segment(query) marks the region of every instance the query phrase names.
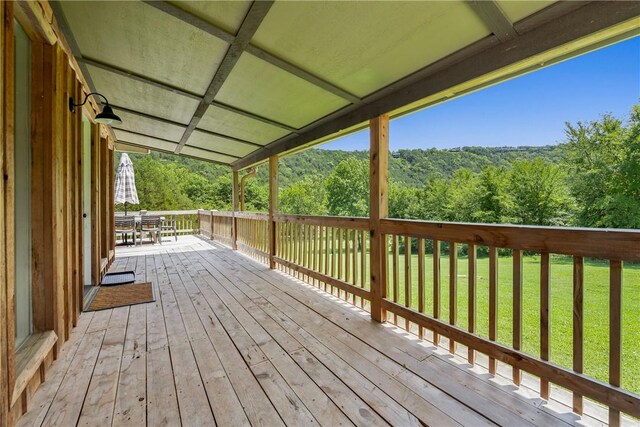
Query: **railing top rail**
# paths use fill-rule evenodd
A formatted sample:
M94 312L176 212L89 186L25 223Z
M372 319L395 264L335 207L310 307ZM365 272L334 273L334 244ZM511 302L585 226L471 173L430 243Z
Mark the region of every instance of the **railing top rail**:
M269 214L268 213L260 212L255 212L239 211L234 213L234 215L238 218L250 219L259 220L268 220L269 216Z
M385 219L381 221L381 233L386 234L404 235L485 246L493 246L501 248L600 258L625 261L640 262L640 230L614 229L601 229L505 225L435 222L411 220Z
M368 230L370 226L369 218L359 217L318 216L282 214L277 214L273 216L276 222L287 223L300 223L310 225L317 225L333 227L337 227L353 229Z
M198 214L201 210L166 210L162 211L146 211L145 215L194 215ZM126 214L129 216L140 216L142 211L130 211ZM124 212L118 211L114 213L117 216L124 216Z

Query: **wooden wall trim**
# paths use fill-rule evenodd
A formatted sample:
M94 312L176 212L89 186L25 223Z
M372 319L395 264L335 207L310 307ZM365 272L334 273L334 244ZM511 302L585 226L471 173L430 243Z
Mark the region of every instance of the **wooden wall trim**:
M7 417L9 410L9 392L8 359L7 332L8 319L7 306L7 271L6 254L5 197L0 196L0 427L8 426ZM0 67L0 78L2 85L0 92L0 105L5 105L6 99L5 92L7 88L5 73L11 63L6 60L5 49L10 39L7 33L9 28L6 24L11 17L10 13L11 3L0 2L0 15L3 21L3 28L0 32ZM0 116L0 170L2 174L0 181L0 195L5 195L5 149L8 130L5 124L4 112L7 108L3 108L3 112Z
M92 124L91 128L92 132L91 139L91 213L92 222L91 220L92 242L91 246L92 260L92 283L97 285L100 281L100 229L98 220L101 205L100 198L100 182L99 175L100 153L100 130L98 125Z
M14 186L14 138L15 134L14 123L15 97L14 89L14 65L15 67L13 5L9 3L5 6L4 25L4 32L5 42L3 47L4 65L3 76L4 84L3 117L4 127L3 138L4 142L3 159L4 203L4 221L2 225L4 229L4 244L5 280L3 284L5 288L5 303L6 323L4 323L5 333L3 345L6 345L7 386L6 393L9 397L15 380L15 312L13 303L15 295L15 258L14 249L15 245L14 224L14 199L15 195Z

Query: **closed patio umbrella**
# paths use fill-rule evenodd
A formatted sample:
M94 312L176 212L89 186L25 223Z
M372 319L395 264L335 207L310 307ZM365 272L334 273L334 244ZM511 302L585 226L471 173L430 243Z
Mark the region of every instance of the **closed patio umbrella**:
M127 214L127 203L135 204L139 203L135 182L135 178L133 164L127 153L122 153L116 177L115 178L115 204L124 203L125 209L125 217Z

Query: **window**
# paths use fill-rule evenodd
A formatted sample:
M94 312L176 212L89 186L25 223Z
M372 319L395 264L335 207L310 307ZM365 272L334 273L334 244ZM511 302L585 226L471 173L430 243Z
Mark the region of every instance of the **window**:
M32 320L32 285L31 210L31 107L30 103L31 95L31 42L28 36L18 22L14 20L15 24L14 36L15 50L15 220L15 288L16 350L26 340L33 331Z

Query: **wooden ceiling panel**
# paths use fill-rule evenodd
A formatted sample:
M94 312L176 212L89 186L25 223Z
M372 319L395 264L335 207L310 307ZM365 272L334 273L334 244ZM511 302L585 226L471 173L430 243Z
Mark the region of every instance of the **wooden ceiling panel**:
M120 76L89 65L87 67L98 92L107 97L110 103L154 116L181 123L188 123L198 105L198 101L140 82Z
M154 120L148 117L130 113L116 107L114 107L114 111L122 120L122 124L118 125L117 128L122 130L126 130L154 137L177 142L179 141L184 131L184 127L179 126L156 120Z
M228 46L225 42L184 23L142 2L78 1L61 2L63 12L83 57L94 59L199 94L204 93Z
M288 134L288 131L253 119L245 116L239 115L224 109L213 106L210 106L198 125L199 128L260 144L266 144Z
M251 5L251 1L238 0L230 1L218 1L171 1L170 3L196 16L205 20L230 33L235 34L239 28Z
M255 45L361 97L365 96L409 74L490 34L490 30L464 1L434 2L397 1L363 2L345 2L276 2L272 9L253 39Z
M233 140L205 133L195 130L192 134L187 142L187 145L210 150L231 155L237 157L237 158L242 157L261 147L258 147Z
M519 1L507 0L500 0L496 2L511 22L514 23L554 3L554 0L523 0Z
M188 156L195 157L202 159L225 164L230 164L237 159L235 157L227 156L207 151L199 148L187 145L181 150L181 154Z
M149 148L153 150L165 151L172 152L178 144L172 142L141 135L117 129L114 129L117 140L124 143L131 143Z
M296 128L301 127L349 103L345 100L303 80L249 54L244 53L216 96L215 100Z

